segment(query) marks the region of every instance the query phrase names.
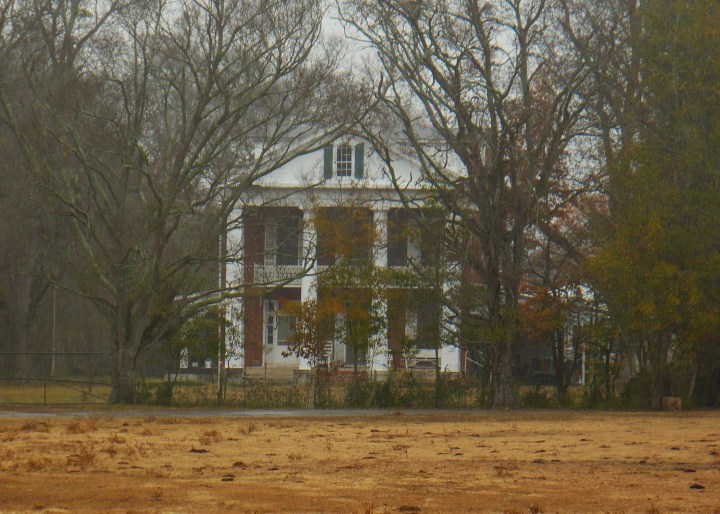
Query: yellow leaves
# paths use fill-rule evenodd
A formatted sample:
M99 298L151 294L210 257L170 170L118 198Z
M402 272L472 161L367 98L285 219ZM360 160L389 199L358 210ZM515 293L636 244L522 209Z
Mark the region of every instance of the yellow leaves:
M343 258L348 261L369 260L371 250L375 235L371 210L359 207L349 206L348 207L324 208L316 210L314 222L318 237L319 253L326 258Z
M93 17L93 13L88 9L83 7L79 7L76 11L76 17L79 18L91 18Z

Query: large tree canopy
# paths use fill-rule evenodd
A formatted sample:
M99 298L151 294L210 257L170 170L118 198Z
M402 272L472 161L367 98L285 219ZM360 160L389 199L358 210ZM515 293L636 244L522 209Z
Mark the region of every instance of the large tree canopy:
M111 324L114 368L112 401L133 401L135 369L141 350L158 342L185 319L228 294L239 294L243 291L228 291L217 280L219 242L235 204L255 181L305 151L318 147L329 134L317 128L342 125L327 97L339 98L344 90L331 80L338 54L322 46L320 25L325 9L322 0L279 1L221 0L208 2L120 1L94 3L15 0L4 5L2 50L12 54L0 91L1 120L10 128L31 172L47 178L46 185L60 204L82 250L75 276L75 291L91 299Z
M613 163L609 170L610 210L603 226L601 249L590 265L593 276L611 310L613 323L619 327L627 345L636 356L645 397L658 407L663 395L692 395L696 375L702 366L707 372L717 365L718 275L720 228L717 223L720 203L718 148L720 131L718 103L720 92L720 32L711 20L720 20L720 6L711 1L659 1L645 3L634 15L642 28L642 36L636 47L642 79L638 134L624 159Z
M559 12L556 2L511 0L489 3L442 0L415 2L371 1L354 0L343 9L342 16L377 52L381 66L376 92L381 106L390 111L401 126L399 137L405 140L424 168L424 179L436 203L447 212L451 220L446 242L456 258L471 270L476 300L452 309L474 335L462 337L476 361L487 361L491 373L494 407L507 407L513 403L512 358L517 336L517 317L527 251L527 240L535 230L549 229L559 207L573 197L575 186L567 173L567 150L576 134L584 105L579 92L585 77L585 67L571 49L559 28ZM392 174L390 151L384 153Z

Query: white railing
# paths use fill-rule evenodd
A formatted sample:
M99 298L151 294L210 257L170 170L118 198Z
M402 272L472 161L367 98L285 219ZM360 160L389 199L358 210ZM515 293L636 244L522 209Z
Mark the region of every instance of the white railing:
M255 264L254 269L254 282L258 284L267 284L284 283L290 285L300 285L302 275L304 270L302 265L271 265Z
M464 363L464 369L461 371L467 372L468 364L468 362L475 364L477 366L482 368L484 366L479 362L478 362L470 357L469 351L468 351L465 356Z
M429 357L413 356L415 357L409 357L404 360L406 370L410 369L425 370L435 370L436 367L442 369L441 364L442 361L441 358Z

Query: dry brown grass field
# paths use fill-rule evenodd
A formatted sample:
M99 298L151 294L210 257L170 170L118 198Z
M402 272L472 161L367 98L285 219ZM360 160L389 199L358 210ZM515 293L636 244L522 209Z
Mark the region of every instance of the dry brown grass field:
M536 513L541 512L720 512L720 413L585 413L547 412L473 413L445 415L403 415L399 413L369 417L281 418L196 418L128 416L118 411L86 417L15 417L6 411L0 421L0 512L117 512L121 513L180 512L357 512L361 513L476 512Z

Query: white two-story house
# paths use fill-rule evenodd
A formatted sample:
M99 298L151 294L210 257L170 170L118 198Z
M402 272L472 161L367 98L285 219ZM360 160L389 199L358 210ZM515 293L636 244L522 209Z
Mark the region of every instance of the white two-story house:
M311 367L307 360L288 354L288 345L294 331L294 318L287 305L311 299L321 302L329 293L322 288L322 274L333 266L363 262L377 267L410 270L433 264L436 236L418 224L412 211L401 202L396 186L401 186L406 195L422 198L420 165L400 153L391 155L396 184L390 178L385 161L376 154L369 142L357 137L346 137L325 147L298 157L261 180L232 215L233 227L228 236L227 282L246 291L234 304L234 337L227 340L228 368L247 368L261 366L280 366L302 370ZM373 350L359 357L361 366L381 373L394 367L425 367L453 371L461 370L461 350L443 337L442 306L426 291L389 284L393 291L385 297L381 305L386 324ZM351 346L331 329L327 335L327 358L340 366L350 364L355 357ZM368 237L357 237L366 227L372 227ZM337 240L344 241L349 247L338 251ZM414 350L407 351L407 341L413 341ZM416 203L413 208L423 208Z

